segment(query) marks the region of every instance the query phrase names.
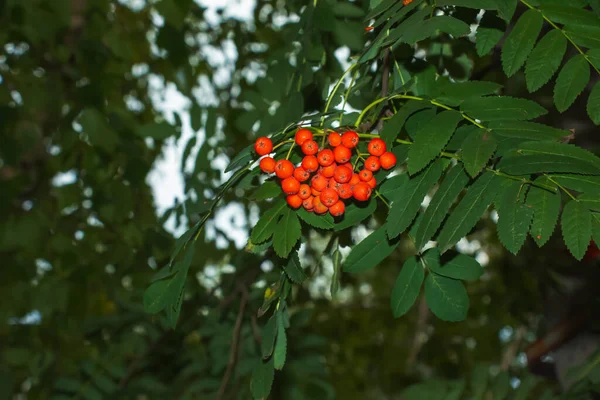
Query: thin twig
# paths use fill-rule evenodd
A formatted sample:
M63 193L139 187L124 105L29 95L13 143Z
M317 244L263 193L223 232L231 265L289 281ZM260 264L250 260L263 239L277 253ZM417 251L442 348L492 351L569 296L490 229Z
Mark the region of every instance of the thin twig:
M390 54L390 49L391 48L387 47L384 52L382 74L382 84L381 97L387 97L388 93L390 73L390 64L389 60ZM383 120L380 118L377 125L377 131L379 132L383 127ZM384 111L387 104L387 101L384 105Z
M228 363L217 394L217 400L221 400L223 397L229 380L237 360L237 350L239 341L243 318L248 298L248 292L245 286L240 284L236 292L240 291L242 295L238 314L234 328L232 338L232 343Z

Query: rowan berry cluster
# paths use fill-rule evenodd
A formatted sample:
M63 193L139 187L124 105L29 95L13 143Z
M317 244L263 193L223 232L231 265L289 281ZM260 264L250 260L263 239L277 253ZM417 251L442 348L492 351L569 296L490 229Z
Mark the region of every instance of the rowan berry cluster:
M302 207L317 214L324 214L329 212L334 216L342 216L346 205L345 201L349 201L353 198L359 201L368 201L377 182L373 174L381 168L390 169L396 165L396 158L393 153L387 151L385 142L378 138L372 138L367 147L369 155L363 162L363 168L357 172L351 163L352 151L359 143L359 136L354 130L342 133L332 132L326 137L330 148L319 149L319 145L313 138L313 134L309 129L301 128L295 133L295 143L301 147L304 157L301 163L295 167L288 159L277 160L267 155L273 151L273 144L269 138L263 137L257 139L254 147L256 152L263 157L260 161L260 169L266 173L275 173L281 180L282 189L287 196L287 203L295 209Z

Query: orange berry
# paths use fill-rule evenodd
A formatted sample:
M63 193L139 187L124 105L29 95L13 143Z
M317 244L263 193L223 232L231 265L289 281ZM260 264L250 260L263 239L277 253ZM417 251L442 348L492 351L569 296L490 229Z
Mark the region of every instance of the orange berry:
M368 181L366 182L369 186L370 187L373 189L375 188L377 184L376 179L377 178L373 177Z
M351 163L348 162L340 165L343 166L351 170L352 171L353 171L353 167Z
M336 203L329 208L329 212L334 216L340 216L344 214L345 209L345 205L343 201L339 200Z
M403 5L406 6L410 4L410 2L411 4L413 0L403 0Z
M318 145L316 141L312 140L306 140L301 146L302 152L306 155L315 155L318 151Z
M305 141L313 139L313 135L311 131L307 129L303 128L301 128L296 132L295 136L295 140L296 144L301 146Z
M314 202L313 204L314 198L313 196L310 196L303 201L302 206L308 211L312 211L314 207Z
M371 187L366 183L364 182L358 182L354 187L353 191L353 195L355 199L360 201L364 201L368 200L371 195L372 191Z
M294 167L292 163L288 160L278 160L275 166L275 172L277 176L281 179L284 179L292 176L294 171Z
M333 152L335 159L335 160L338 164L342 164L346 163L350 160L351 156L351 150L347 147L343 145L340 145L335 148Z
M338 182L333 178L330 178L328 182L328 188L331 188L334 189L337 193L339 186L342 184Z
M295 194L299 191L300 185L300 183L296 178L292 177L288 177L283 180L281 184L283 189L284 193L289 195L291 194Z
M347 131L341 137L343 145L348 148L353 148L357 145L359 141L359 137L357 133L353 131Z
M305 200L311 196L311 187L307 184L301 184L299 188L298 193L299 197L303 200Z
M370 181L373 177L373 173L369 170L365 169L363 169L358 174L361 181L366 182Z
M316 189L311 187L311 195L315 197L321 196L320 195L320 191L316 190Z
M385 152L387 148L385 143L382 139L378 138L374 138L369 142L368 147L368 153L374 156L380 156Z
M276 161L271 157L265 157L260 160L260 161L259 165L261 170L266 173L272 173L275 171Z
M320 168L318 173L321 175L322 175L327 178L329 178L333 177L336 169L336 165L334 164L331 165L326 167L322 167Z
M334 178L335 180L340 183L344 183L348 182L352 178L352 174L353 174L352 170L344 166L339 166L335 168Z
M365 161L364 163L364 167L368 170L372 172L375 172L379 170L381 165L380 162L379 158L375 156L369 156Z
M339 146L342 142L342 140L341 135L337 132L333 132L328 135L328 142L330 146L335 147Z
M309 155L311 156L305 156L302 161L302 164L301 164L304 169L310 173L310 172L314 172L319 168L319 164L317 158L313 155Z
M353 186L355 185L361 181L359 175L355 173L353 173L352 177L348 183L351 185L349 186Z
M327 187L328 183L328 179L325 177L321 175L315 175L311 180L311 187L319 191L321 191Z
M320 197L320 199L323 204L328 207L330 207L336 203L339 199L339 196L335 190L331 188L326 188L321 192Z
M349 183L344 183L339 186L337 191L340 198L343 199L347 199L353 196L353 192L351 187Z
M381 155L380 160L381 167L387 170L392 168L396 165L397 161L396 157L393 153L389 152L386 152Z
M272 151L273 147L272 140L266 137L260 137L255 141L254 148L256 152L256 153L262 156L268 154Z
M328 211L328 207L321 202L320 197L314 197L313 203L314 205L314 212L318 214L324 214Z
M320 165L326 167L332 165L334 161L334 153L329 149L324 149L318 152L317 158L319 162Z
M293 175L299 182L303 182L309 179L310 178L310 174L306 169L301 166L295 168Z
M303 202L301 198L297 195L295 194L291 194L293 195L288 195L286 198L287 203L293 208L295 209L299 208L302 204Z

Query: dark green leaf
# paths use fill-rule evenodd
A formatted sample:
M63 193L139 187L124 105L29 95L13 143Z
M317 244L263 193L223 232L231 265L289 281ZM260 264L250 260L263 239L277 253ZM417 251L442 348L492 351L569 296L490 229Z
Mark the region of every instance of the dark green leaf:
M160 123L152 123L141 126L136 129L137 134L142 137L147 137L159 140L163 140L167 138L176 134L175 128L165 121Z
M280 218L287 206L285 200L281 199L274 203L272 207L263 214L251 232L251 239L253 243L259 244L269 239L273 234Z
M591 92L588 100L586 109L588 114L590 118L596 125L600 125L600 82L596 83Z
M301 233L301 225L298 219L296 212L290 208L286 207L280 222L276 224L273 234L273 249L278 256L282 258L286 258L296 243L300 239Z
M466 170L472 177L476 177L486 165L491 156L494 154L496 147L496 141L492 135L483 130L479 130L473 132L466 138L462 147L462 151L461 158L464 164Z
M431 106L428 102L413 100L408 100L398 111L394 116L385 123L381 132L380 137L385 141L388 146L391 146L398 136L408 117L414 113L425 108L429 108Z
M335 224L334 231L339 231L350 227L355 226L362 221L373 214L377 206L376 200L372 198L365 204L351 204L346 207L344 215L342 220Z
M272 356L270 359L266 361L260 360L252 372L251 384L250 385L253 398L259 400L265 400L270 393L274 378L274 361Z
M287 350L287 336L285 331L284 316L282 310L276 313L277 319L277 335L273 354L274 368L278 370L282 369L285 363Z
M560 194L554 191L543 189L532 185L529 190L527 197L527 204L533 211L533 220L531 226L530 233L537 245L541 247L549 240L555 228L560 211L560 205L561 201ZM555 187L546 177L538 177L534 183Z
M480 57L486 55L497 45L504 35L504 32L498 29L490 28L478 27L476 35L476 49L477 53Z
M505 96L496 96L494 97L486 97L475 99L467 99L461 106L461 110L472 117L485 121L512 120L528 120L536 118L547 113L545 109L533 101Z
M498 90L502 88L502 86L493 82L479 81L468 81L466 82L449 82L440 86L440 94L437 98L437 100L447 105L454 106L459 106L466 98L479 97L486 95L496 94Z
M438 274L450 278L469 281L479 279L482 275L484 271L478 262L473 258L464 254L460 254L441 266L437 263L432 263L429 267Z
M414 255L405 262L398 276L391 294L391 306L394 317L397 318L405 314L411 308L419 294L424 278L424 271L422 266L418 262Z
M255 145L251 144L238 153L231 161L227 167L224 172L229 172L234 170L239 167L247 165L253 158L254 155L253 150Z
M333 270L332 282L331 283L330 290L332 298L336 295L339 290L340 282L340 276L342 264L341 261L342 257L339 249L336 249L332 256Z
M518 71L525 62L535 44L543 24L543 16L536 10L528 10L521 16L508 36L502 48L502 64L505 74L509 77Z
M460 281L439 275L434 272L430 272L425 282L425 295L428 307L439 319L452 322L461 321L466 318L469 305L469 299L466 290Z
M307 278L305 274L301 265L299 257L297 252L293 252L289 257L288 261L283 267L286 274L293 282L301 284Z
M500 136L504 138L528 140L548 141L552 140L556 141L570 134L569 131L554 128L541 124L525 121L497 121L490 123L489 127L492 131L494 135Z
M562 233L566 245L570 252L577 260L581 260L585 254L590 242L592 231L591 216L590 212L584 203L573 200L567 203L564 208L561 220Z
M261 349L262 357L266 359L272 355L274 349L277 332L277 314L273 314L269 319L265 325L262 330L261 339Z
M565 32L577 45L588 48L596 49L600 48L600 27L578 26L566 26L564 29Z
M281 186L274 181L266 181L248 197L251 200L260 201L273 198L282 194Z
M569 189L584 193L600 196L600 176L579 175L575 174L566 174L562 175L552 175L552 179L560 185Z
M554 91L554 101L558 111L562 113L569 108L585 88L590 78L590 68L587 61L583 55L579 54L570 59L565 65L558 75Z
M600 26L600 17L589 11L579 8L561 4L543 4L542 2L541 9L545 16L554 22L571 26L596 27Z
M560 65L567 48L567 40L563 34L557 30L551 30L540 40L533 50L528 58L525 70L527 87L530 93L536 91L549 81L558 69Z
M404 186L409 183L409 178L407 174L400 174L387 179L383 182L379 190L380 194L385 197L391 199L397 196L404 191Z
M502 196L498 210L499 218L497 226L498 236L503 246L512 253L516 255L525 242L530 226L534 211L532 207L526 205L524 201L527 188L523 183L516 182L505 190Z
M510 378L509 374L505 371L499 371L501 372L497 375L492 384L491 390L494 400L504 400L508 394L510 390Z
M344 264L343 271L352 273L365 271L374 267L390 255L397 246L399 242L398 240L389 240L386 234L387 228L385 223L379 228L353 247Z
M528 174L549 172L564 173L579 173L596 175L600 173L600 169L590 163L564 156L536 154L534 155L528 155L504 157L498 165L498 170L511 175L523 175Z
M333 217L329 214L319 215L312 212L307 212L304 208L300 208L297 213L300 218L305 222L313 227L326 230L331 229L335 226Z

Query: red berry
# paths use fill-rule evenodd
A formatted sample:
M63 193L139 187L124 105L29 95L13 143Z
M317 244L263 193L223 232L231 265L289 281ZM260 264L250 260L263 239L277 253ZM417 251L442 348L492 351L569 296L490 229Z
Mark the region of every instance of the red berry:
M266 173L272 173L275 171L276 161L271 157L265 157L260 160L260 161L259 165L261 170Z
M289 177L293 175L294 169L294 167L292 163L288 160L278 160L275 167L275 172L277 176L281 179L284 179Z
M375 156L369 156L365 161L364 163L364 167L368 170L372 172L375 172L379 170L381 165L380 162L379 158Z
M369 170L367 169L363 169L358 174L361 181L366 182L370 181L373 177L373 173Z
M314 205L314 212L318 214L324 214L328 211L328 207L321 202L320 197L314 197L313 203Z
M309 179L310 178L310 174L306 169L301 166L295 168L293 175L299 182L303 182Z
M310 172L314 172L319 168L319 164L317 158L313 155L309 155L311 156L305 156L303 159L302 164L301 164L304 169L310 173Z
M288 204L289 205L293 208L295 209L299 208L302 204L303 202L301 198L297 195L295 194L293 194L286 197L286 200Z
M310 196L303 201L302 205L306 210L311 211L312 211L314 207L314 202L313 204L314 198L313 196Z
M349 182L350 186L352 186L352 187L361 181L359 175L355 173L352 176L352 177Z
M381 155L380 160L381 167L387 170L392 168L396 165L397 161L396 157L393 153L389 152L386 152Z
M339 166L335 168L334 178L335 180L340 183L344 183L348 182L352 178L352 174L353 174L352 170L344 166Z
M320 165L326 167L332 165L334 161L334 153L329 149L324 149L318 152L317 158Z
M368 153L374 156L381 156L386 150L386 145L384 141L382 139L378 138L374 138L369 142L368 147Z
M316 188L311 187L311 195L315 197L316 197L320 196L320 191L315 189Z
M345 209L345 205L343 201L339 200L333 205L329 208L329 212L334 216L340 216L344 214Z
M316 175L312 178L311 183L311 187L320 192L327 187L328 183L328 179L325 177L321 175Z
M336 132L333 132L328 135L328 142L331 147L335 147L339 146L342 142L342 139L340 134Z
M284 192L286 194L291 195L289 194L294 194L298 192L300 188L300 183L296 178L292 177L288 177L283 180L281 185Z
M342 135L341 140L342 138L342 143L345 147L349 148L353 148L357 145L359 141L359 137L357 133L353 131L347 131Z
M339 196L335 190L331 188L325 188L325 189L321 191L320 198L321 201L325 206L330 207L336 203L339 199Z
M351 187L349 183L344 183L339 186L337 191L341 199L347 199L353 196L353 192Z
M298 193L299 197L303 200L305 200L310 197L311 197L311 187L307 184L301 184L299 188Z
M301 146L302 150L305 155L315 155L318 151L318 145L316 141L312 140L306 140Z
M271 139L270 139L266 137L260 137L255 141L254 148L256 152L256 153L262 156L271 153L273 146Z
M313 139L313 135L311 131L307 129L303 128L301 128L296 132L295 136L295 140L296 144L301 146L305 141Z
M368 181L366 182L369 186L370 187L373 189L375 188L377 184L376 179L377 178L373 177Z
M371 187L366 183L364 182L360 182L355 185L355 186L353 190L353 195L355 199L360 201L364 201L368 200L371 195L372 191Z
M333 152L335 159L335 160L338 164L342 164L346 163L350 160L351 156L351 151L348 147L341 145L335 148Z
M320 168L318 173L321 175L322 175L327 178L329 178L333 177L336 169L336 165L334 164L331 165L326 167L322 167Z

